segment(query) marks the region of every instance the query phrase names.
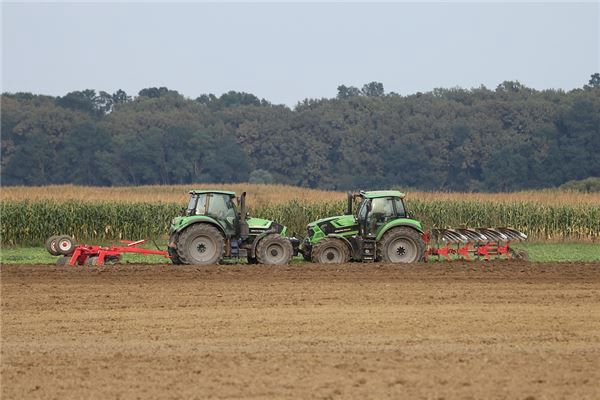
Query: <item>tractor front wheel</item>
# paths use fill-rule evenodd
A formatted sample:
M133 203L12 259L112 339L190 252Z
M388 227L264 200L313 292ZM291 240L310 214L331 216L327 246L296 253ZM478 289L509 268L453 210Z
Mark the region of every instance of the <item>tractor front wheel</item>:
M217 264L222 260L224 253L224 238L220 231L212 225L204 224L197 224L189 227L182 233L179 236L177 243L177 255L182 264Z
M311 257L313 262L326 264L331 263L347 263L350 259L350 252L348 247L342 239L326 237L313 246Z
M259 240L256 249L256 258L259 264L283 265L287 264L291 261L293 253L293 246L289 240L277 234L270 234Z
M384 234L378 246L379 259L384 262L395 263L411 263L421 261L424 255L425 244L419 232L411 228L405 227L400 227L392 229Z

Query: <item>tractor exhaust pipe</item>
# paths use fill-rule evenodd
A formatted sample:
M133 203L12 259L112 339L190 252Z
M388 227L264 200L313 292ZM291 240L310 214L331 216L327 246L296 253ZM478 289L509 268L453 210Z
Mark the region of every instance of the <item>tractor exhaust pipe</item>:
M347 209L345 215L353 215L353 209L352 211L353 205L353 197L354 197L353 193L349 191L348 193L347 191Z
M240 197L239 200L240 216L239 220L240 232L240 237L244 242L249 236L249 226L246 219L248 213L246 205L246 192L243 192Z

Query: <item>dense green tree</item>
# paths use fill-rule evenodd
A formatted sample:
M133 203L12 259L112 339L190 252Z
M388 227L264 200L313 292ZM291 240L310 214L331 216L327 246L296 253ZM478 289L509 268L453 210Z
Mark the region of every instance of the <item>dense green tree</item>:
M127 93L120 89L113 93L112 98L113 104L122 104L131 101L131 96L127 95Z
M596 73L592 74L590 79L588 83L589 87L594 88L600 88L600 73Z
M250 183L259 184L270 184L275 183L274 177L273 176L269 171L262 169L256 169L249 174L249 178L248 182Z
M593 192L596 193L600 192L600 177L590 177L583 180L577 180L569 181L564 184L560 186L561 189L575 191L591 193Z
M109 134L92 123L88 122L74 126L67 139L57 150L54 164L55 168L54 183L72 183L81 185L98 186L104 186L109 185L114 181L112 176L113 171L104 169L108 166L103 159L106 157L105 150L113 148L112 139Z
M361 91L362 94L366 96L375 97L379 97L384 95L384 88L382 83L376 82L371 82L369 83L364 85Z
M180 96L178 92L174 90L170 90L165 87L152 87L150 88L146 88L139 91L138 95L142 97L157 98L165 97L170 96L176 96L174 97Z
M59 106L70 109L75 110L82 111L90 113L95 113L97 110L97 98L95 90L87 89L82 91L76 91L68 93L64 97L59 97L56 102Z
M558 186L566 182L600 175L600 75L594 74L583 88L566 92L559 90L536 90L514 81L504 81L495 89L437 88L430 92L401 96L395 93L385 94L382 83L372 82L359 88L340 85L335 99L305 99L293 109L272 104L249 93L230 91L218 97L210 93L191 100L165 87L143 88L134 99L121 90L112 94L102 91L87 90L71 92L61 97L42 96L29 93L2 94L0 166L4 185L64 183L68 182L91 185L161 184L205 182L275 182L314 187L345 189L396 187L444 190L512 190Z
M340 99L350 99L348 98L359 96L361 93L359 89L355 87L351 86L348 87L344 85L340 85L337 89L338 91L337 98Z

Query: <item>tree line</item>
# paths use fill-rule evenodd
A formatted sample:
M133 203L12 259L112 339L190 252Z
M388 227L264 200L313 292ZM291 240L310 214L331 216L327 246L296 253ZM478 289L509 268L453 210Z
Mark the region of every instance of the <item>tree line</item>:
M405 96L385 92L382 82L370 82L361 88L339 85L337 97L329 99L305 99L292 108L273 104L252 94L233 91L221 95L207 94L191 99L165 87L144 88L134 97L121 90L111 94L88 89L57 97L24 93L3 93L1 124L1 176L3 185L38 185L72 183L86 185L186 184L209 182L237 182L278 183L334 189L408 187L428 190L505 191L559 186L569 181L600 176L600 74L596 73L580 88L565 92L561 90L535 90L515 81L505 81L494 88L441 88Z

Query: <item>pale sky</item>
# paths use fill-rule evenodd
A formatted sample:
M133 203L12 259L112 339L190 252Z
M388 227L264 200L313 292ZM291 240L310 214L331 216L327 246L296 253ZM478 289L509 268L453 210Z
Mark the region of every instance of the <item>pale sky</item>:
M392 91L405 95L440 87L495 87L504 80L519 80L525 85L539 89L553 88L569 90L587 83L591 74L600 71L600 2L582 3L539 2L526 4L477 2L411 3L164 3L156 2L84 3L2 3L2 92L22 91L59 96L75 90L92 89L111 92L122 89L132 96L145 87L165 86L191 98L207 93L221 94L230 90L249 92L274 103L292 106L306 98L335 97L339 84L358 86L373 81L382 82L387 93Z

